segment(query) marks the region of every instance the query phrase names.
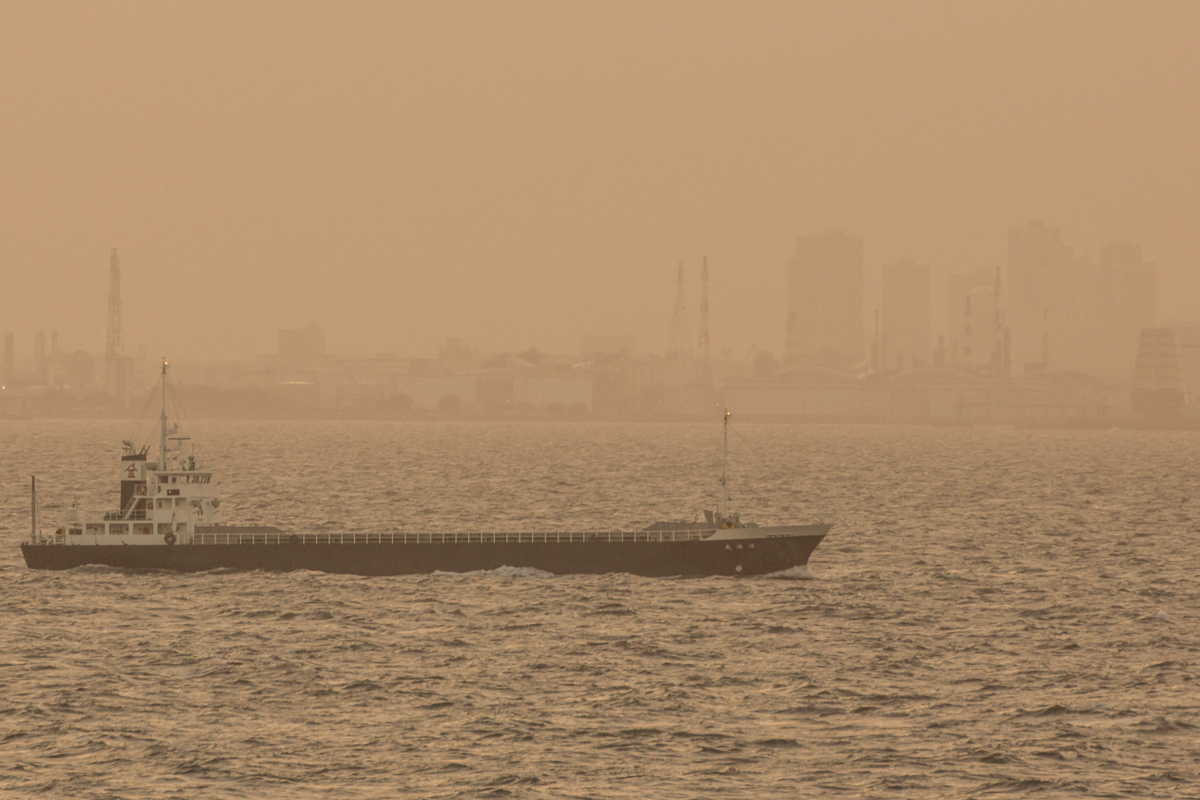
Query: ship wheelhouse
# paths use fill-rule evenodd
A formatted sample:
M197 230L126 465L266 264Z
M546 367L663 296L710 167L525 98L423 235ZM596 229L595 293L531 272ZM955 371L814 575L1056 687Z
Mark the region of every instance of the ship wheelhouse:
M162 366L163 402L160 424L160 446L158 462L147 461L148 445L137 451L132 442L126 441L120 464L120 507L103 514L102 518L82 520L74 507L68 509L64 523L54 534L53 543L70 545L159 544L193 543L197 527L221 525L220 486L215 480L213 472L198 465L194 453L183 454L189 439L178 435L178 424L168 428L166 405L166 361Z

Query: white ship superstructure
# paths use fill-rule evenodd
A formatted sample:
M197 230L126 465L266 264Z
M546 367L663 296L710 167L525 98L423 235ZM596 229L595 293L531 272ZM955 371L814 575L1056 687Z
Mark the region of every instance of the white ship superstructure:
M105 513L99 519L81 519L76 507L67 509L63 523L51 537L42 537L36 529L35 536L47 544L76 545L165 545L193 543L198 529L220 525L220 485L215 481L213 472L198 465L194 451L184 454L190 439L179 435L179 424L170 425L167 416L166 383L167 361L162 364L162 410L160 418L158 462L150 462L147 458L148 445L138 451L132 442L126 441L120 464L120 508Z

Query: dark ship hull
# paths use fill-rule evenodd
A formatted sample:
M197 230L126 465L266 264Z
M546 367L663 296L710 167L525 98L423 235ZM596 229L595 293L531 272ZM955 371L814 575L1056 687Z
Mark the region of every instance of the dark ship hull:
M526 534L515 541L485 541L454 541L451 535L408 536L399 541L389 536L291 536L284 534L240 537L240 543L157 545L83 545L25 544L21 546L28 568L55 570L97 565L133 570L160 570L198 572L227 569L281 572L308 570L328 573L375 576L486 571L503 567L530 568L554 574L589 574L626 573L648 577L693 576L746 576L770 574L806 565L810 555L830 529L828 524L792 526L786 535L776 535L671 541L598 537L564 541Z

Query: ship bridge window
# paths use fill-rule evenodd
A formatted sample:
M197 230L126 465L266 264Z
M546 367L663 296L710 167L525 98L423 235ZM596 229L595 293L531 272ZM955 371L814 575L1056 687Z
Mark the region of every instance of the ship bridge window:
M153 531L153 525L148 523L133 524L133 533L140 535L150 535Z
M110 535L126 535L128 532L128 523L111 523L108 529Z
M163 484L167 483L168 479L168 475L160 475L159 478L159 482Z
M71 525L68 530L69 535L82 535L82 527L78 525Z
M104 532L104 527L103 523L87 523L85 526L85 530L88 535L102 535Z

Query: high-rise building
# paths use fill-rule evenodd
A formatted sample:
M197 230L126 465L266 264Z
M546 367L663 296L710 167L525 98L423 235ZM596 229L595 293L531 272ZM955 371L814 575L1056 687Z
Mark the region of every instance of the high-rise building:
M1157 305L1157 281L1156 266L1142 262L1141 249L1138 244L1118 241L1110 243L1100 248L1093 289L1096 324L1091 326L1090 347L1094 349L1094 371L1102 374L1118 376L1128 375L1137 354L1141 332L1155 324Z
M1189 407L1193 414L1198 412L1197 401L1200 396L1200 324L1191 323L1189 324L1176 324L1171 326L1174 332L1179 352L1185 390L1189 399Z
M279 356L321 356L325 354L325 338L324 331L315 322L311 322L302 328L279 330Z
M1140 332L1131 393L1131 403L1135 410L1145 413L1162 414L1179 413L1187 402L1182 361L1174 329L1169 328L1147 328Z
M927 365L930 358L930 277L928 267L908 260L882 267L881 325L887 346L881 356L881 366L890 369L904 369Z
M1008 323L1012 333L1012 360L1018 372L1044 368L1074 368L1079 366L1079 346L1081 342L1081 310L1072 249L1061 241L1061 231L1037 220L1010 230L1008 261Z
M974 272L950 274L948 278L947 350L946 363L950 367L977 369L992 357L992 348L981 353L982 337L985 327L988 334L993 333L994 321L981 316L980 303L995 310L995 272L982 266ZM982 292L989 292L991 300L986 299Z
M820 235L799 237L795 255L789 264L788 312L785 339L785 363L792 365L852 366L864 359L864 245L863 238L835 230Z
M999 347L1003 346L995 324L997 309L997 297L995 287L977 287L970 290L966 295L961 322L957 363L959 367L974 370L985 370L998 364L1001 355Z
M34 371L40 378L44 378L47 365L46 356L46 336L44 330L38 330L35 334L34 361Z

